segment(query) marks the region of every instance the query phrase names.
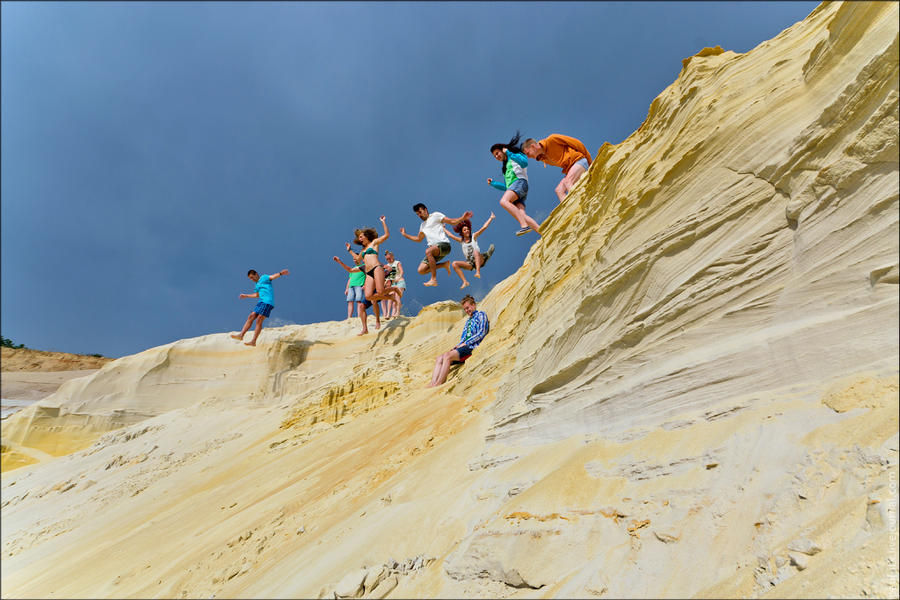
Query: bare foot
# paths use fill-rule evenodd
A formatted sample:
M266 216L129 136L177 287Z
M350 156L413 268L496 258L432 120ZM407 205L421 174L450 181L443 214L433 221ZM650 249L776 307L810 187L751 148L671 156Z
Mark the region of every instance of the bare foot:
M376 320L375 329L380 329L381 325L381 324L380 320Z
M245 342L245 345L252 346L256 346L255 340L250 342Z
M432 279L422 284L425 286L432 287L434 286L437 286L437 282L436 279Z
M477 272L473 275L477 278L480 278L481 277L480 272Z
M469 286L470 285L468 281L465 281L460 287L460 289L463 289Z
M237 340L242 340L242 336L235 334L231 334L230 337L233 338Z
M368 332L368 330L364 330L357 334L359 336L366 335Z

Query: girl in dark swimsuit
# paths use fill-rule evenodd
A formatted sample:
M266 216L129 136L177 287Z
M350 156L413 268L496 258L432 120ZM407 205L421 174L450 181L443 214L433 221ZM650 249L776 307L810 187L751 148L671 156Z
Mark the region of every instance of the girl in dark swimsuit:
M364 269L366 276L364 287L364 294L368 303L373 304L376 321L376 329L380 329L380 313L378 301L389 298L385 293L384 271L378 258L378 246L390 237L385 216L380 217L384 232L383 236L377 236L377 232L374 228L356 229L354 243L358 244L363 247L363 251L358 254L352 251L348 242L347 248L356 261L364 261Z

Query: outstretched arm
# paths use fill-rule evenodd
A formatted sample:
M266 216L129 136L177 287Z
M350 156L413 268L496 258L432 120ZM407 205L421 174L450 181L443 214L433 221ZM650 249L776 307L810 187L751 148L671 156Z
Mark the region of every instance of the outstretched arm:
M285 275L289 275L289 271L290 270L284 269L276 273L269 276L270 280L273 280Z
M458 242L462 242L462 238L456 235L449 230L444 225L443 229L446 235L452 239Z
M470 211L466 211L462 216L457 218L453 219L446 217L442 218L442 223L453 225L457 225L462 221L466 219L470 219L473 213Z
M488 227L495 217L493 211L490 216L484 224L478 231L473 234L473 240L476 240Z
M493 187L502 191L506 191L507 189L506 185L504 183L495 181L491 178L487 178L487 183Z
M383 235L375 239L373 243L377 245L382 243L389 238L389 232L388 228L386 224L386 219L383 214L380 218L383 227L384 233Z
M421 242L424 237L424 232L420 231L418 235L414 237L406 233L405 228L401 227L399 230L401 234L408 239L415 242Z
M350 242L346 243L346 248L353 258L354 262L360 262L360 255L352 250L351 246Z
M259 296L258 292L256 292L252 294L247 294L241 293L238 298L259 298Z
M340 264L347 272L357 272L361 270L357 267L350 267L341 261L339 257L335 256L333 256L333 260Z

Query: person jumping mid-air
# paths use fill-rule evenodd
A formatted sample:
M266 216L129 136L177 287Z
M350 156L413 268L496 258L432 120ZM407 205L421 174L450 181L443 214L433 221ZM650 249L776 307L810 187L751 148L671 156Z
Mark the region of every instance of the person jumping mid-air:
M475 270L475 278L481 278L480 270L494 252L494 244L490 245L486 253L482 253L477 243L478 238L486 229L495 218L493 211L490 216L481 228L473 234L471 228L471 222L467 219L453 228L461 234L458 236L444 229L448 236L461 244L466 261L453 261L451 266L462 280L461 290L470 285L461 270Z
M250 269L246 275L255 283L255 294L240 294L238 298L258 298L259 300L255 307L248 317L240 334L230 334L233 339L241 340L252 325L255 319L256 325L253 337L250 342L244 342L249 346L255 346L263 326L263 322L270 314L274 306L272 280L289 274L287 268L272 275L259 275L256 270Z
M364 269L366 276L364 287L365 305L373 304L376 320L375 329L379 329L381 325L380 313L378 301L390 297L385 294L384 271L378 257L378 247L390 236L386 222L386 218L382 214L380 218L384 232L383 236L377 236L376 230L372 228L358 229L354 231L356 238L353 242L363 247L363 251L358 254L353 251L347 243L347 248L355 262L364 262Z
M440 261L451 252L450 242L443 228L443 224L455 225L464 219L469 219L472 215L471 211L467 211L460 218L452 219L439 212L430 213L425 205L417 202L412 208L423 222L420 226L418 235L414 237L407 234L404 228L400 228L401 235L414 242L419 242L426 238L427 245L425 257L416 270L421 274L430 274L429 280L424 282L424 286L437 286L436 271L438 267L446 268L449 275L449 263Z
M504 192L500 200L500 204L513 218L517 220L521 228L516 232L517 236L523 235L533 230L540 235L539 227L536 221L525 213L525 202L528 192L527 167L527 159L518 146L520 135L518 132L508 143L498 143L491 146L490 150L495 159L503 163L501 170L504 177L505 183L496 182L491 178L487 178L488 184Z

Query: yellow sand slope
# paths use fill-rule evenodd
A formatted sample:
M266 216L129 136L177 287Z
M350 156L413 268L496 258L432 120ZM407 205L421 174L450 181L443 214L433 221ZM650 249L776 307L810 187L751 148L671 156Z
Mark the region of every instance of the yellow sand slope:
M653 101L643 126L618 146L605 145L580 185L550 216L521 269L496 286L479 305L491 317L492 331L470 360L439 389L424 390L435 354L455 344L465 316L454 302L438 303L360 339L351 321L265 329L258 349L245 348L222 333L181 341L112 362L3 423L3 447L31 452L39 463L3 472L1 587L15 597L748 597L897 596L898 370L898 3L823 4L803 21L744 55L710 48L687 60L676 80Z

